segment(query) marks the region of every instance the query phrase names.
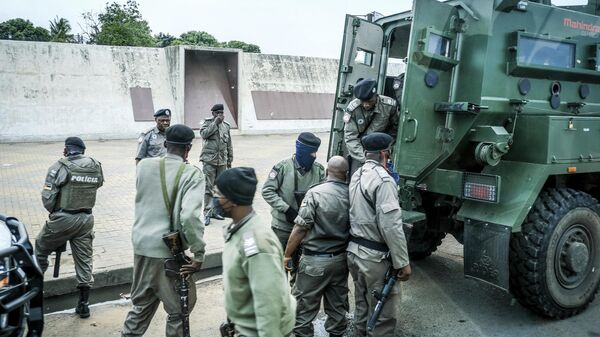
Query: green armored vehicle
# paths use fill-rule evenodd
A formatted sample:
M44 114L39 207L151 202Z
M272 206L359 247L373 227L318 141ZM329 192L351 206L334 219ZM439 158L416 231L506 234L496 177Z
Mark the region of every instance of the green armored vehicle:
M434 0L415 0L412 11L371 20L347 15L328 155L347 154L344 137L346 107L352 99L353 86L359 79L372 78L378 80L378 92L396 99L399 107L398 128L392 158L395 171L400 175L399 194L406 221L415 223L408 249L413 260L429 256L449 233L464 245L464 272L467 277L475 278L509 291L525 306L544 316L562 319L583 311L594 298L600 283L600 110L600 0L591 0L584 6L556 7L548 1L504 0L470 0L439 2Z

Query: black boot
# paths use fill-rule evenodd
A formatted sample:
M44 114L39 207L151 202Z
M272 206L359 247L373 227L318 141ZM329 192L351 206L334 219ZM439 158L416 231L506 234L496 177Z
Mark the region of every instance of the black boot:
M79 288L80 294L78 304L75 311L82 318L86 318L90 317L89 303L89 299L90 287L86 287L82 286L83 287L77 287Z

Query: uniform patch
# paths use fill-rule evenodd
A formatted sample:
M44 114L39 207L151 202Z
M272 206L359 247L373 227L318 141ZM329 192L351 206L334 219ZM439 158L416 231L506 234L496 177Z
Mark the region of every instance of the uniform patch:
M157 138L157 135L156 134L152 134L151 139L153 139L153 140Z
M44 184L43 189L46 190L52 190L52 183L48 183L48 182Z
M252 232L246 232L244 235L244 249L245 255L246 257L250 257L255 255L259 253L257 245L253 235Z
M346 112L343 117L343 121L346 123L348 123L351 119L351 114L347 112Z
M49 173L49 176L54 178L56 176L57 172L57 170L53 170L55 169L51 170Z
M138 143L142 143L144 139L144 135L140 135L140 137L138 139Z
M278 174L278 172L274 169L272 169L269 174L268 176L271 180L276 178Z

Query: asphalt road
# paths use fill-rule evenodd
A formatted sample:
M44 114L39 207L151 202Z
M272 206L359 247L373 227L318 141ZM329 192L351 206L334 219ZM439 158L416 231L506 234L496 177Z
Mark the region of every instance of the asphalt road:
M508 294L491 286L463 277L462 247L451 238L446 238L442 246L428 259L414 263L413 276L409 282L403 284L403 296L402 323L396 336L409 337L458 337L481 336L490 337L511 336L552 337L556 336L583 337L600 337L600 300L594 301L584 313L563 321L554 321L539 317L522 307ZM46 320L45 336L92 336L96 337L109 336L119 336L122 323L131 304L125 301L106 303L93 306L91 319L81 320L72 311L47 315ZM219 277L198 284L198 302L191 316L191 326L192 336L219 336L218 326L225 316L223 305L222 283ZM160 307L146 336L151 337L164 336L165 314ZM316 322L316 336L321 337L327 336L323 328L323 315L322 312Z

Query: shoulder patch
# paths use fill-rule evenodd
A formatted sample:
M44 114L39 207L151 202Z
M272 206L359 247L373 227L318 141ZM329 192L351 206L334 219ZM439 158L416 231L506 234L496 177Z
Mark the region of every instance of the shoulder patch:
M351 114L349 112L345 112L343 118L344 123L349 123L351 119Z
M360 101L359 99L355 99L351 101L346 108L347 113L348 112L352 112L353 111L360 106Z
M46 182L43 187L43 190L52 190L52 183Z
M268 176L268 178L272 180L276 178L278 174L278 172L274 167L270 172Z
M52 169L49 173L48 175L53 178L56 177L57 171L58 170Z
M396 100L386 96L381 95L379 96L380 98L382 103L387 105L396 106L397 103Z
M252 232L253 231L247 231L249 232L244 233L244 252L246 257L250 257L255 255L259 253L259 252L256 241Z

